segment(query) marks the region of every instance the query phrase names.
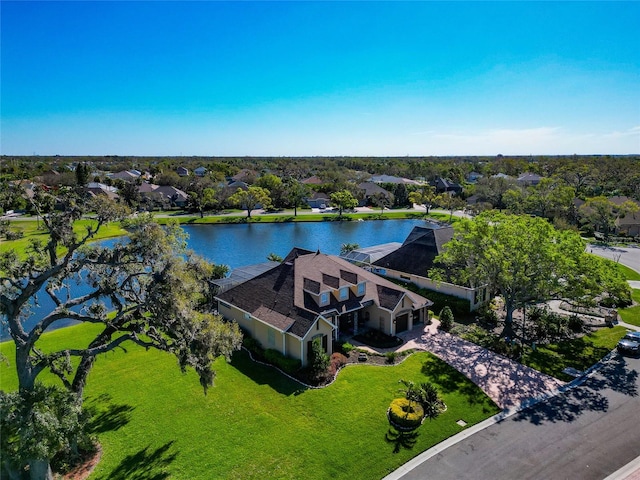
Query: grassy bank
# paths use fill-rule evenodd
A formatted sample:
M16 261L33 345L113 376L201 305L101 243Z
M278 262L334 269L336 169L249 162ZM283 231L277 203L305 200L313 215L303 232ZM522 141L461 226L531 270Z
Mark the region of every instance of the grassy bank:
M218 360L216 384L205 397L194 372L181 375L174 359L170 355L128 346L127 352L118 351L99 358L88 382L86 405L97 413L94 429L103 445L103 457L91 478L160 478L164 475L178 479L243 478L380 478L422 451L463 430L455 421L463 418L470 426L496 413L498 409L479 389L459 373L428 353L415 354L400 365L392 367L352 366L345 368L332 386L318 390L308 390L268 368L254 363L243 353L235 354L231 365ZM389 428L385 413L391 400L400 395L398 381L402 378L418 382L430 380L437 385L448 407L447 411L434 421L427 421L412 435L395 438ZM83 325L55 331L45 336L45 350L87 342L96 327ZM4 389L16 389L15 372L3 362L0 366L0 386ZM12 343L4 342L0 349L12 361Z

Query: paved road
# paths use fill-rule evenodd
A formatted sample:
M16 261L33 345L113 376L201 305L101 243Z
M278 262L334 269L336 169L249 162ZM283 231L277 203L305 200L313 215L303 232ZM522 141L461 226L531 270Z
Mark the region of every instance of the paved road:
M613 247L598 245L588 245L588 251L602 257L611 259L624 265L640 273L640 248Z
M623 358L614 353L600 370L581 385L488 427L437 453L400 477L404 480L423 479L493 479L560 479L601 480L640 456L640 359Z

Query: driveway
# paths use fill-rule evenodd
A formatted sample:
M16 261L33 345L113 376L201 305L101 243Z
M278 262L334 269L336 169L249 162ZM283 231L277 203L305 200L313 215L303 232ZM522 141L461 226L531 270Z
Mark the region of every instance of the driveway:
M511 409L555 391L566 384L561 381L460 338L438 330L439 321L433 320L431 325L398 334L406 342L396 350L418 349L429 351L459 371L477 385L502 409ZM394 349L376 350L359 345L358 347L380 352L388 351Z
M610 475L616 479L637 479L640 475L637 458L640 451L640 416L637 411L640 404L640 359L622 357L614 353L603 363L602 367L587 378L582 384L476 431L463 436L464 431L452 438L444 448L437 446L423 453L388 476L388 480L435 479L505 480L518 479L561 479L600 480Z

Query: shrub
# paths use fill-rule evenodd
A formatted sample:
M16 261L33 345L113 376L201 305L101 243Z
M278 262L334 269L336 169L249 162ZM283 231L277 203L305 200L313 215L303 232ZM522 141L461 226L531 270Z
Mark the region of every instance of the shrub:
M450 307L446 305L441 311L439 315L440 321L440 328L444 331L450 331L453 325L454 317Z
M395 425L403 428L412 429L417 428L421 424L424 414L422 406L417 402L409 400L405 398L397 398L392 401L389 408L389 420Z
M398 352L394 351L390 351L390 352L385 353L386 361L386 363L391 364L395 363L395 361L398 356Z
M243 346L248 350L253 353L255 353L262 357L264 355L264 351L259 341L249 336L243 331Z
M571 331L575 333L579 333L583 331L584 327L584 320L577 315L573 315L569 317L568 326L568 327Z
M282 353L276 350L272 349L268 349L264 351L264 356L267 361L285 372L290 374L295 372L301 368L301 361L298 359L296 359L282 355Z
M330 360L328 371L330 376L334 376L340 368L340 367L344 366L347 362L347 357L342 354L338 352L336 352L331 355Z
M354 348L354 347L351 343L347 342L346 342L342 344L340 348L345 355L348 355Z

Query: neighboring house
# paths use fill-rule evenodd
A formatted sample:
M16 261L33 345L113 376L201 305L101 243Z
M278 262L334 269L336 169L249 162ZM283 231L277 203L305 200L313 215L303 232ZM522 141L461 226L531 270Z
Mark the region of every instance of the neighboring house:
M429 307L434 304L427 299L335 256L294 248L279 265L216 296L219 312L227 319L235 321L265 348L275 349L285 355L301 360L303 366L308 364L313 340L320 339L327 354L332 354L332 339L338 339L341 334L356 334L359 329L371 328L392 335L411 328L416 323L429 321Z
M231 180L238 182L243 182L249 184L253 184L258 176L257 172L253 170L249 169L241 169L238 173L231 177Z
M330 200L326 193L319 192L315 192L311 197L304 198L307 204L310 208L318 208L322 209L327 208L330 204Z
M478 172L473 171L475 172L470 172L466 177L467 181L471 183L476 183L479 179L483 177L483 175Z
M442 193L459 194L463 191L463 187L459 184L440 177L430 183L431 186L434 187L437 193Z
M499 173L491 176L491 178L499 178L508 179L513 178L508 175L503 173Z
M527 172L519 176L516 181L518 185L526 187L529 186L537 186L540 182L543 177L537 174Z
M395 184L416 185L420 185L420 182L413 180L405 178L398 177L387 175L375 175L370 178L370 180L368 181L379 184L388 183Z
M117 193L117 188L100 183L94 182L89 182L86 187L87 192L93 197L98 196L103 196L113 200L119 199L119 195Z
M186 168L181 166L176 169L176 172L180 177L187 176L189 175L189 170Z
M619 217L615 220L616 234L628 236L640 236L640 210L639 211L627 214ZM624 196L613 196L608 199L616 205L620 206L626 202L631 202L636 204L640 208L640 203L631 198Z
M400 248L396 249L385 256L372 262L370 267L373 272L392 278L413 283L418 286L468 300L470 304L470 311L475 310L489 300L486 287L474 288L443 282L437 282L428 278L428 271L435 266L434 261L437 255L443 251L443 246L453 238L453 228L449 226L440 226L433 224L426 227L415 226Z
M132 182L136 180L141 176L140 172L136 171L130 171L124 170L107 176L113 180L122 180L128 182Z
M633 237L640 236L640 212L636 212L634 213L629 213L622 217L618 217L615 221L616 229L616 233L619 234Z
M371 205L371 198L375 195L382 194L392 205L394 197L392 193L385 189L381 187L377 184L372 182L362 182L357 187L363 191L363 198L359 202L359 206Z
M194 170L194 175L198 176L199 177L203 177L206 175L207 171L207 170L205 167L201 166Z
M149 183L141 183L138 188L138 192L142 195L148 194L156 191L159 187L159 185L157 185Z
M160 186L154 190L153 189L153 194L157 194L169 200L172 206L179 207L185 206L188 200L188 195L183 191L172 186Z
M315 175L301 181L301 183L309 185L320 185L324 183L319 177Z

